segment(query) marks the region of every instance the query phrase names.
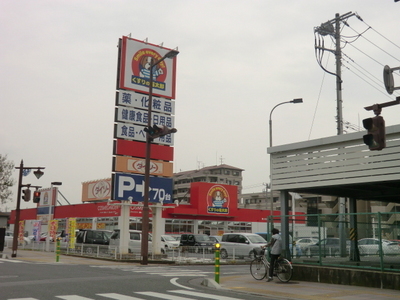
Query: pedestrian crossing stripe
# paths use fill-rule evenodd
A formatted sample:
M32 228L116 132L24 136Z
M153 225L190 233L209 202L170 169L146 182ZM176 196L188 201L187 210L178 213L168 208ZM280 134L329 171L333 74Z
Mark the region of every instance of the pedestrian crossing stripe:
M126 272L145 273L153 275L158 275L166 277L193 276L207 276L210 274L214 274L214 272L203 271L199 270L191 270L189 271L185 269L170 268L164 267L160 267L134 268L130 267L128 268L124 266L121 268L117 266L99 266L102 268L107 268L109 267L114 269L116 268ZM99 267L97 266L90 266L93 267Z
M16 260L10 259L6 259L0 258L0 262L4 262L19 263L23 263L23 261ZM27 299L29 299L28 297Z
M226 300L243 300L238 298L229 297L203 293L194 291L184 290L170 290L165 293L155 292L152 291L134 292L134 294L141 295L148 297L156 297L157 299L174 300L190 300L203 299ZM100 293L95 296L100 296L105 298L117 300L145 300L144 298L140 298L133 296L125 295L117 293ZM76 295L60 295L54 297L56 298L66 300L94 300L94 298L90 298L82 296ZM8 300L41 300L36 298L13 298ZM182 297L177 295L184 295Z
M97 295L108 298L119 300L141 300L143 299L135 297L123 295L115 293L107 293L105 294L97 294Z
M218 297L216 298L211 298L211 299L226 300L241 300L237 298L235 298L222 296L218 296L206 294L198 292L193 291L181 290L170 290L172 291L168 291L168 292L181 294L193 296L206 298L210 299L210 297Z

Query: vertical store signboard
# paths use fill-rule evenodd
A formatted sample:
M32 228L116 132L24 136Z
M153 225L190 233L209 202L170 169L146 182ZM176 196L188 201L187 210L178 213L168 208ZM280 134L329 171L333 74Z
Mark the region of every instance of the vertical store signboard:
M113 169L111 189L112 188L111 198L115 200L128 200L136 202L144 201L143 194L140 188L144 181L144 174L143 159L146 155L146 134L144 129L147 125L148 116L150 74L150 66L153 65L152 108L151 124L164 125L170 128L174 127L175 102L176 68L176 58L162 60L164 56L170 49L123 36L119 43L118 71L115 116L114 133ZM161 149L172 149L165 152L172 154L162 158L152 155L150 175L154 175L150 181L150 191L161 191L149 201L163 203L172 203L172 173L173 133L153 140L151 147L151 152ZM135 147L135 151L121 153L122 148L117 145L129 144L129 148ZM128 181L135 182L134 187L127 185Z

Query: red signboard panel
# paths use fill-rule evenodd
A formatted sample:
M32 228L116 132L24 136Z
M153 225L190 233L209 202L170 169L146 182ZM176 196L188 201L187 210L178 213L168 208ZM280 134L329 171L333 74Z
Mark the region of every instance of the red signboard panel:
M146 154L146 143L126 140L120 139L115 139L114 155L123 155L135 157L140 157L145 158ZM173 161L173 147L165 146L163 145L151 144L151 159L169 161Z

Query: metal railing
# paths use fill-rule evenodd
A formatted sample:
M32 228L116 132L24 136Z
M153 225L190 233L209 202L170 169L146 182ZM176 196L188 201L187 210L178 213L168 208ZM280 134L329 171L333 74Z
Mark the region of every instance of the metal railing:
M287 217L289 221L289 230L293 237L293 242L290 250L291 258L294 263L324 266L334 266L360 268L384 271L391 271L400 272L400 229L398 220L400 217L400 212L376 212L374 213L317 214L299 215L275 216L275 221L281 220L282 217ZM350 228L350 217L357 219L355 228ZM302 242L314 237L314 242L309 244ZM295 220L301 217L303 222L301 222Z

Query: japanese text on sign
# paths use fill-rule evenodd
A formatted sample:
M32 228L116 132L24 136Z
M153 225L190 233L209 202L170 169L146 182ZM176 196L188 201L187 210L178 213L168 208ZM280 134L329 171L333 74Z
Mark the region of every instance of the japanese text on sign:
M121 90L122 91L117 92L117 105L120 105L145 109L148 109L149 96L148 95L132 92L125 91ZM152 100L152 111L160 112L167 114L175 114L175 102L171 100L159 97L153 95Z

